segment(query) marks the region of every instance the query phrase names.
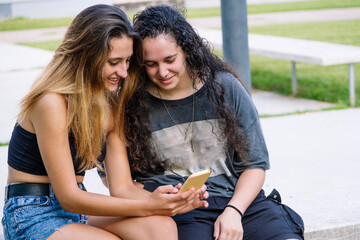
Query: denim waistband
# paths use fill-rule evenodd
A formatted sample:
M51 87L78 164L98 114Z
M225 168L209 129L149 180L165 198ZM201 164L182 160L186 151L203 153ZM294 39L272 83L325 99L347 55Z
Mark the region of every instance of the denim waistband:
M45 196L54 197L55 195L52 187L51 184L47 183L14 183L7 185L5 188L4 201L5 201L10 198L18 196ZM78 187L82 190L86 191L86 189L83 183L77 183Z

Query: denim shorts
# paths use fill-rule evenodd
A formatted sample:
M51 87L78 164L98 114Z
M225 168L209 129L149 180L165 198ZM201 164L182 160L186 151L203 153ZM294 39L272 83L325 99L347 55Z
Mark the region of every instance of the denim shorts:
M67 224L72 223L86 223L87 216L68 212L63 210L50 187L50 192L49 196L22 196L10 198L5 200L2 222L5 240L23 239L40 240L47 238L58 229Z
M243 240L281 240L293 238L296 239L304 239L303 235L304 231L304 224L302 218L294 211L286 205L281 203L281 198L279 193L275 189L276 198L272 192L267 198L262 189L259 194L245 212L242 221L242 226L244 231ZM214 223L230 200L230 198L220 197L209 197L207 200L209 204L209 208L198 208L183 214L176 215L172 218L177 223L178 229L179 240L197 239L198 240L213 240ZM145 183L144 188L150 191L155 190L157 184Z

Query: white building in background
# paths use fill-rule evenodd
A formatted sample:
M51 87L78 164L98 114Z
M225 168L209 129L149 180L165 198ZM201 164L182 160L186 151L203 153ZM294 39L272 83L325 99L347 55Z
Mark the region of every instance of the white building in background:
M0 0L0 21L7 19L20 17L31 18L55 18L72 17L78 14L82 10L87 7L96 4L112 4L114 0Z

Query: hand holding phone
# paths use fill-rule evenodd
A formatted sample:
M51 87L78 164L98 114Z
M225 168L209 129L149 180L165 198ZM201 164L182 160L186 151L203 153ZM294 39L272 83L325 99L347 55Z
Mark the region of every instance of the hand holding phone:
M208 169L195 173L191 174L185 182L179 191L179 193L183 192L193 187L196 189L196 190L201 188L204 184L210 175L212 171Z

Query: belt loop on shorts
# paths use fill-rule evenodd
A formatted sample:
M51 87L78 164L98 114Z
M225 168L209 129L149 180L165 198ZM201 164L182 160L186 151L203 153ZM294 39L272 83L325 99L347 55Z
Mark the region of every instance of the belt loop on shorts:
M48 196L51 198L54 198L55 196L55 194L51 185L50 183L49 186L49 192Z
M8 193L8 186L5 187L4 201L4 203L7 199Z

